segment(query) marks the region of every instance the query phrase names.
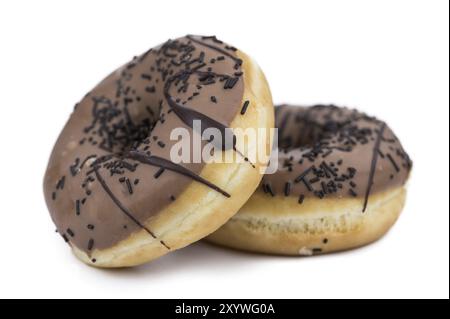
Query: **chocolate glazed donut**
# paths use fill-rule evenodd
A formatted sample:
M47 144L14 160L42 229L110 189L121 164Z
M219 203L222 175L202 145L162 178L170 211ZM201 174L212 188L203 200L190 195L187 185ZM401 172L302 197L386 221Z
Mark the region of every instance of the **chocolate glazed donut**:
M208 163L204 162L176 163L171 160L170 149L177 141L171 140L170 135L174 128L183 128L189 131L192 138L208 128L214 128L223 133L228 128L273 128L273 107L269 89L262 71L248 56L214 37L186 36L163 44L135 58L109 75L78 103L58 139L51 155L44 181L45 198L52 218L60 235L72 248L76 256L86 263L99 267L120 267L138 265L185 246L204 237L222 225L246 202L261 180L260 168L267 164L268 156L254 163L239 161L231 163ZM223 154L231 152L245 157L233 138L233 143L224 144L220 150ZM194 120L201 120L201 131L195 131L193 127ZM270 149L270 137L257 146Z
M235 216L215 233L208 237L209 241L230 247L259 252L292 255L310 255L348 249L369 243L379 238L394 224L402 209L405 199L405 184L409 176L412 164L397 138L386 123L354 110L332 106L319 105L307 108L284 105L276 108L276 125L279 129L279 142L278 169L275 174L266 175L257 191Z

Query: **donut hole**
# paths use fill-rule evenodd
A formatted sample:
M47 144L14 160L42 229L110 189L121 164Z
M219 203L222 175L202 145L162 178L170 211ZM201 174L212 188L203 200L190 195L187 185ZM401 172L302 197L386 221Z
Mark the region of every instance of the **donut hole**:
M296 127L289 126L281 131L278 137L278 144L280 149L288 151L294 149L310 148L321 143L332 140L339 140L338 133L342 130L345 123L341 123L329 120L322 123L301 118L300 120L296 119Z
M145 106L140 103L133 104L132 115L129 107L123 107L117 102L105 97L93 97L94 104L92 121L89 126L85 127L84 132L86 135L85 141L111 154L122 155L127 153L138 146L148 138L156 125L159 114L159 110L155 107Z
M306 150L319 151L324 148L338 148L343 151L350 151L353 146L359 144L367 144L373 137L373 123L376 119L367 117L367 116L346 108L341 108L331 105L318 105L307 108L302 108L303 111L291 117L296 110L279 106L279 112L284 112L281 119L278 124L279 130L278 141L279 149L288 152L295 149Z

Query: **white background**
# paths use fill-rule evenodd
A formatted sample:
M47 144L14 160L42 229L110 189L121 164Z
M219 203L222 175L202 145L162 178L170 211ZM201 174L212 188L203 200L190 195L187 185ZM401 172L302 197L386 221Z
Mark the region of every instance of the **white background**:
M0 297L129 297L146 298L245 297L249 298L384 297L449 297L449 1L261 1L103 1L0 1L0 98L1 122L0 193L1 199L0 240ZM187 34L213 34L252 55L259 63L269 79L275 101L308 104L322 102L357 107L388 122L400 138L414 161L414 169L409 185L409 195L403 215L388 235L373 245L354 251L312 258L287 258L240 253L199 243L136 269L107 271L90 268L75 259L65 244L55 233L43 199L42 180L50 151L74 104L105 75L133 56L164 41Z

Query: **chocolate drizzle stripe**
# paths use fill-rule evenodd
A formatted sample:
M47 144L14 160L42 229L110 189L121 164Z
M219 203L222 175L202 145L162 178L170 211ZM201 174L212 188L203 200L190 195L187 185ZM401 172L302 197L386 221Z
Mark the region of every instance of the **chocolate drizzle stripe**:
M363 208L363 210L361 211L365 212L367 208L369 198L374 179L379 152L378 152L380 145L383 133L386 127L386 123L383 123L378 134L373 150L373 154L371 163L371 167L368 180L368 184L366 190Z
M199 120L207 124L206 126L202 126L202 132L208 128L212 127L218 129L221 133L223 141L222 145L225 149L229 149L236 145L236 141L233 137L233 145L229 145L224 142L226 135L226 131L227 127L215 120L203 114L192 109L189 109L177 103L170 95L167 88L165 93L165 97L169 105L181 121L191 128L193 128L193 120Z
M136 151L130 151L128 157L141 163L166 169L180 174L189 177L198 182L203 184L229 198L231 195L217 186L182 166L160 157L154 156L149 156L140 152Z
M183 72L174 76L168 80L164 88L164 96L171 109L172 109L179 119L193 130L193 124L194 120L199 120L207 125L201 127L202 133L207 129L212 127L218 129L221 133L222 141L221 145L223 150L232 149L239 154L243 154L236 149L236 137L233 133L232 140L232 144L228 143L227 126L224 125L202 113L198 112L193 109L183 106L173 99L169 92L173 82L181 77L189 76L193 73L199 72L198 68L193 70ZM192 36L187 36L190 40L218 51L240 63L243 62L239 59L237 59L225 51L223 53L221 49L211 45L211 46L202 42L192 38ZM249 162L247 158L245 158L254 169L256 166ZM236 82L239 80L237 77ZM209 74L213 74L211 71Z
M401 171L400 170L397 164L391 155L392 154L387 154L387 156L392 165L396 171L397 172Z
M283 117L281 121L281 126L280 124L278 128L279 134L279 138L283 138L284 128L285 130L286 126L288 120L290 116L290 112L286 112Z
M193 129L193 121L196 120L206 123L206 126L201 126L202 133L208 128L214 128L218 129L221 133L222 141L221 145L223 150L232 149L237 153L246 159L246 160L253 168L257 167L247 159L241 152L237 150L236 145L236 137L233 133L232 144L226 142L228 141L227 137L231 134L227 134L227 127L215 120L203 114L192 109L187 108L179 104L170 96L169 91L172 81L169 81L165 89L165 97L167 102L171 108L180 120L192 129Z
M233 150L240 156L248 163L253 167L251 168L256 168L256 165L250 161L248 157L247 157L242 153L234 146L233 145Z
M88 160L92 159L97 157L97 155L90 155L86 157L81 164L79 168L80 171L84 166Z
M121 202L113 193L109 187L106 182L98 171L98 167L95 167L94 170L96 176L98 180L102 187L108 195L123 213L127 216L137 225L141 228L143 229L151 236L155 239L157 239L157 238L154 233L133 216L133 215ZM166 247L168 249L170 249L164 242L160 241L160 243Z

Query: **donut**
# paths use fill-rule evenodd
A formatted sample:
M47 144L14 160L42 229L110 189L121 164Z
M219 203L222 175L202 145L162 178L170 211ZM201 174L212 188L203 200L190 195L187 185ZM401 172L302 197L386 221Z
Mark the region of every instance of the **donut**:
M247 145L233 136L233 143L224 144L217 150L221 155L233 154L244 160L220 163L201 160L186 162L178 162L172 159L171 151L178 141L172 138L171 133L176 129L183 129L190 134L189 144L209 128L225 134L227 130L254 128L271 128L274 124L274 109L267 81L258 65L243 52L213 36L204 37L188 35L174 40L170 40L136 57L110 74L76 104L72 114L59 136L51 154L44 179L44 196L57 231L80 260L95 267L128 267L142 264L188 245L206 236L224 224L248 199L258 186L270 156L270 137L260 140L254 145ZM245 155L246 146L268 148L267 156L251 163ZM201 129L196 129L195 120L201 124Z
M279 160L274 174L266 174L257 190L239 212L217 231L208 237L209 242L243 250L274 254L307 256L349 249L370 243L384 235L397 219L404 205L406 193L405 185L413 164L396 136L386 123L355 110L331 105L318 105L311 107L299 107L288 105L275 107L275 121L278 128L278 153L272 156Z

